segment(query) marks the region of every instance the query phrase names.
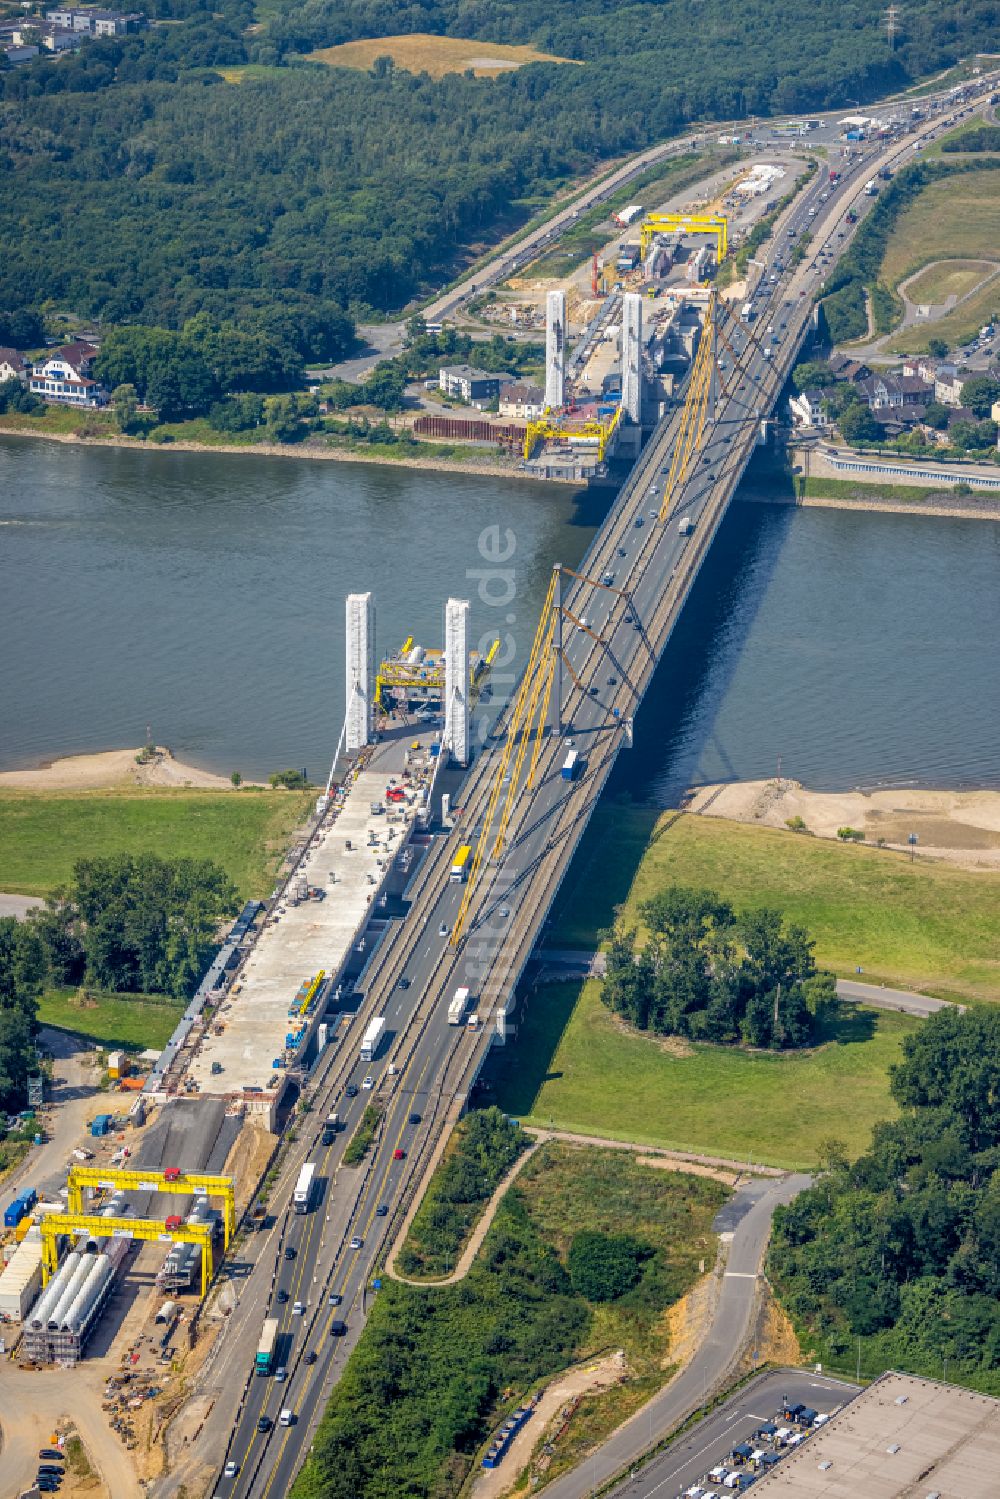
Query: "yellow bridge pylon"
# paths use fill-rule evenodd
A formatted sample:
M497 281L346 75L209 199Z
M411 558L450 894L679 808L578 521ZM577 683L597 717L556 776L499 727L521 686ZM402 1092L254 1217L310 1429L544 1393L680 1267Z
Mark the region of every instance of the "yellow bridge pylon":
M82 1214L84 1189L136 1192L147 1191L187 1196L202 1196L221 1198L223 1203L224 1245L227 1250L236 1225L234 1180L227 1176L194 1172L188 1173L170 1168L160 1171L74 1165L69 1170L67 1181L69 1214ZM64 1214L59 1221L66 1222Z

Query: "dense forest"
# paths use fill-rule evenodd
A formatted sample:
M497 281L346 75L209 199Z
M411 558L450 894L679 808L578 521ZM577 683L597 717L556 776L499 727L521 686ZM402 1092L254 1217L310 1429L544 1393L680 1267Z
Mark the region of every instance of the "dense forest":
M197 8L193 0L159 0L148 8L173 23L137 36L90 42L74 55L0 70L0 308L30 308L46 301L110 324L140 321L176 330L201 311L218 324L290 323L301 357L334 357L347 347L343 313L394 312L451 271L463 248L484 241L520 215L517 203L603 159L669 136L691 120L820 107L873 97L992 42L999 13L996 4L941 5L924 0L908 4L897 49L890 53L880 33L880 13L857 0L821 10L797 0L762 0L735 10L721 0L690 6L681 0L619 5L606 0L407 4L320 0L273 11L251 30L248 0L231 0L219 13ZM434 30L504 41L530 41L585 66L536 64L492 80L455 75L436 81L380 67L367 74L302 62L302 52L351 37ZM233 85L216 70L246 63L268 66Z
M1000 1012L986 1007L963 1015L952 1008L938 1013L903 1041L903 1059L891 1075L891 1091L902 1113L898 1119L875 1126L870 1151L851 1165L834 1140L827 1147L827 1168L814 1186L777 1214L768 1269L780 1298L793 1319L808 1356L854 1369L858 1358L869 1376L889 1366L963 1382L1000 1394Z
M640 943L637 931L619 922L612 933L601 996L603 1003L639 1030L721 1043L739 1043L774 1049L801 1047L813 1041L836 991L833 975L816 969L809 935L800 927L785 924L780 912L765 907L737 915L715 892L671 885L639 908L646 936Z

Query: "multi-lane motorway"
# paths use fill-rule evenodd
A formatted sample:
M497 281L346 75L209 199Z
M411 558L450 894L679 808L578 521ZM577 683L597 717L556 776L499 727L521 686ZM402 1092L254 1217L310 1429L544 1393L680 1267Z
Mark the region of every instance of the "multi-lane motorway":
M760 418L772 410L809 321L814 293L849 240L844 211L871 207L860 188L880 167L904 160L918 138L913 134L852 162L836 186L818 172L776 226L754 296L757 314L749 326L722 308L713 418L683 482L669 498L665 522L658 519L679 420L676 413L655 431L580 568L590 579L612 578L610 588L575 578L563 593L565 607L585 628L566 623L562 734L548 732L541 747L536 782L517 799L501 859L484 864L460 944L449 942L465 887L447 878L456 848L478 834L501 755L497 738L488 743L465 780L455 833L434 839L408 891L410 913L380 951L349 1038L325 1063L315 1090L315 1112L305 1117L315 1138L325 1111L337 1108L346 1126L331 1147L306 1147L298 1156L319 1161L322 1195L311 1213L283 1218L258 1258L254 1276L272 1275L269 1305L282 1322L276 1363L288 1372L282 1380L251 1376L225 1458L237 1465L235 1476L220 1476L215 1491L225 1499L285 1495L308 1446L319 1412L362 1325L373 1276L434 1146L454 1118L487 1048L497 1011L509 999L623 739L623 724L636 710L758 436ZM364 1168L350 1171L339 1165L347 1139L373 1097L384 1110L379 1134ZM363 1020L385 1014L389 1036L382 1057L368 1066L356 1054ZM447 1004L458 985L468 985L483 1023L479 1031L447 1025ZM570 740L583 760L583 774L569 782L559 774ZM811 237L807 255L793 268L789 254L807 229ZM695 523L690 535L680 534L681 516ZM278 1424L283 1409L292 1411L294 1424ZM920 122L924 134L946 122Z

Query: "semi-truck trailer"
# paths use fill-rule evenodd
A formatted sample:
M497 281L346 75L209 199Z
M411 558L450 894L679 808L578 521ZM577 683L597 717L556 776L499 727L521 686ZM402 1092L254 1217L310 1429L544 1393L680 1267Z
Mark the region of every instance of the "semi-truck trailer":
M472 852L470 845L460 846L451 869L450 882L460 883L465 881Z
M302 1214L308 1212L312 1204L316 1172L316 1163L309 1162L303 1165L299 1173L293 1192L293 1202L294 1212Z
M579 769L579 758L578 753L575 749L571 749L568 753L562 767L561 774L563 780L571 781L575 779Z
M255 1359L255 1370L258 1375L267 1375L271 1372L278 1333L279 1323L278 1318L270 1318L265 1320Z
M454 996L449 1005L448 1014L448 1025L459 1025L462 1021L469 1001L470 991L468 987L459 987L455 992Z
M385 1027L385 1017L374 1017L368 1026L361 1041L360 1057L362 1061L369 1062L373 1060L377 1052Z
M754 309L752 301L748 301L743 305L741 315L743 320L748 323L752 321L754 317Z
M323 1146L329 1146L333 1144L340 1127L340 1121L338 1112L332 1112L327 1117L324 1123L321 1138L321 1142Z

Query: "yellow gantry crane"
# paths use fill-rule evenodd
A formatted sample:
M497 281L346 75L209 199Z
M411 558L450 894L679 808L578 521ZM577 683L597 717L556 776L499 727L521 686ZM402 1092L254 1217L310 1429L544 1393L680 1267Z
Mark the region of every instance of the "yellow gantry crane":
M82 1215L84 1189L132 1192L156 1192L182 1196L202 1196L221 1198L223 1203L224 1246L227 1250L236 1225L235 1192L233 1177L195 1172L187 1173L177 1168L168 1168L161 1171L85 1166L74 1164L68 1173L68 1210L71 1215ZM53 1217L56 1227L67 1222L65 1214ZM97 1221L106 1225L110 1220L98 1217ZM182 1242L200 1242L193 1239Z
M213 1225L209 1223L170 1226L164 1221L74 1213L61 1214L45 1214L40 1222L42 1245L42 1267L43 1285L47 1284L58 1265L58 1239L63 1236L87 1234L95 1238L126 1238L141 1241L153 1241L194 1244L201 1248L201 1296L206 1295L214 1269L212 1250Z
M695 215L682 213L654 214L647 215L640 228L640 249L642 260L646 258L651 243L656 234L678 232L684 234L707 234L715 238L717 264L721 265L728 252L728 220L724 214Z
M559 439L567 441L584 440L595 444L599 462L603 462L612 439L621 421L622 411L619 405L611 416L603 418L574 418L572 413L556 415L548 411L539 418L529 421L526 427L522 454L526 461L530 459L537 443L542 440Z

